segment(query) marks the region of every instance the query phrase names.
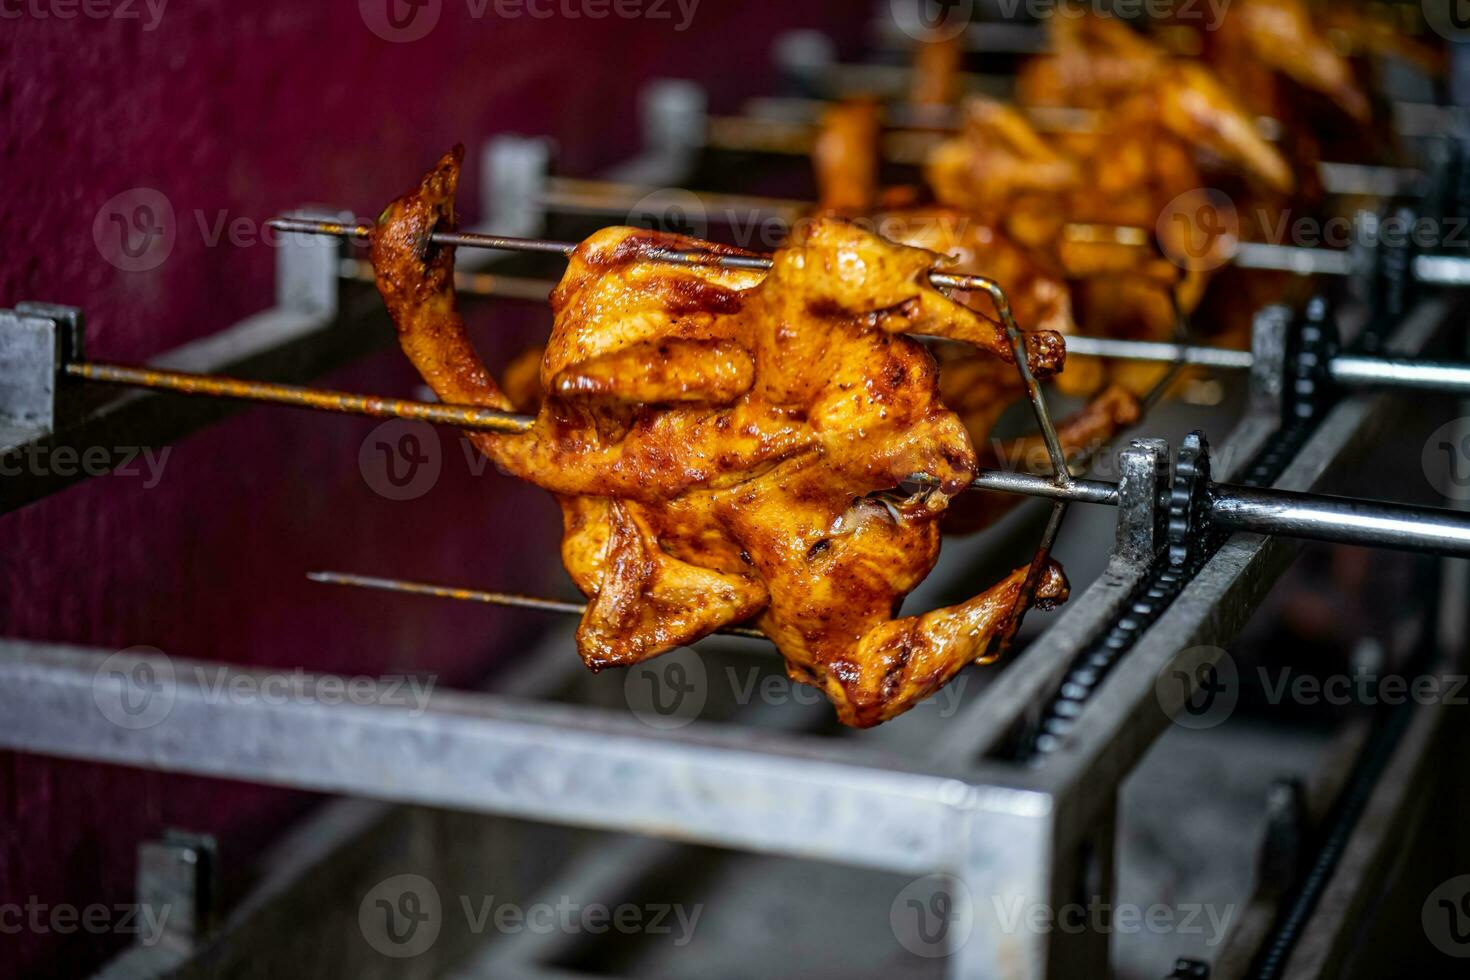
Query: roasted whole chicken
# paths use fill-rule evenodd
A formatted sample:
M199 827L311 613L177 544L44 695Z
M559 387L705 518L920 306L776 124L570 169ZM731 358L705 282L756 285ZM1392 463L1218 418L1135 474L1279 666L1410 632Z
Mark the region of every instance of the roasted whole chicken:
M1314 22L1306 5L1299 0L1233 0L1217 31L1206 33L1205 58L1244 104L1257 113L1285 120L1288 116L1285 96L1277 79L1286 77L1306 89L1326 96L1352 119L1365 124L1371 116L1370 103L1354 77L1352 67Z
M1002 284L1017 320L1033 329L1052 330L1064 335L1076 332L1069 289L1058 264L1043 251L1022 246L1006 232L1004 209L904 203L904 189L879 190L869 162L877 159L878 108L870 101L855 101L835 104L824 113L817 144L824 151L814 156L820 213L838 213L869 226L885 238L952 258L951 271L982 275ZM1025 394L1015 370L966 346L946 345L935 349L940 365L940 388L945 404L958 413L986 465L1046 471L1046 454L1034 438L999 442L990 435L1003 412ZM1069 460L1090 457L1097 447L1140 418L1139 402L1125 387L1104 385L1099 363L1075 359L1053 380L1064 393L1094 397L1082 410L1059 421L1058 434ZM963 533L982 529L1016 503L1015 498L970 495L952 503L943 522L946 531ZM988 292L956 292L952 297L992 319L999 315ZM1138 248L1126 249L1128 268L1137 261Z
M1064 600L1069 589L1059 565L1041 567L1033 594L1024 597L1027 567L965 602L916 616L897 617L899 602L932 570L939 548L938 518L974 475L977 457L960 419L941 402L935 360L909 333L950 338L1006 363L1013 355L1002 329L931 287L925 274L940 257L889 242L838 219L821 219L775 254L769 273L658 261L650 253L664 249L732 250L682 237L630 228L605 228L578 246L552 298L554 326L540 366L541 404L532 429L524 435L472 434L473 443L503 469L554 493L564 513L563 561L590 603L577 632L578 653L592 670L636 663L699 639L726 625L752 621L776 644L792 679L823 689L845 724L868 727L899 714L928 696L1010 630L1027 600L1043 608ZM457 148L381 215L370 246L378 284L409 358L442 401L502 408L512 406L475 354L454 304L453 249L431 243L432 232L454 228L454 194L463 150ZM1026 337L1028 364L1042 377L1059 371L1065 353L1059 335L1033 332ZM902 491L907 476L923 472L935 485Z
M967 101L959 134L933 150L926 173L940 201L1000 219L1013 239L1049 253L1074 285L1073 304L1083 333L1149 340L1170 339L1180 316L1194 312L1237 240L1258 237L1251 219L1278 211L1296 183L1288 161L1261 136L1254 121L1207 67L1175 58L1122 23L1100 15L1053 18L1056 53L1032 61L1021 77L1020 96L1039 104L1066 104L1093 109L1088 133L1055 138L1038 133L1023 110L985 98ZM1110 367L1110 377L1140 393L1151 387L1161 372L1158 366L1122 363ZM1215 343L1237 343L1248 328L1249 316L1214 317ZM1252 302L1269 302L1278 284L1259 276L1250 283ZM1234 310L1241 304L1216 303L1211 311ZM1109 233L1133 228L1131 239Z

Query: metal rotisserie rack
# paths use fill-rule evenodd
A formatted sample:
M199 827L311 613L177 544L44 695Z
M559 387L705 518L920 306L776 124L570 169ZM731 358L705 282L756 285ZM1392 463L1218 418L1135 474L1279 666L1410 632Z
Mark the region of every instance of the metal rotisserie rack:
M1424 606L1403 617L1419 625L1379 656L1411 678L1447 678L1464 669L1470 589L1470 513L1362 494L1364 462L1418 469L1420 452L1399 453L1394 429L1406 415L1470 416L1469 253L1363 233L1349 251L1245 244L1238 265L1316 277L1310 301L1256 312L1250 350L1068 337L1070 352L1203 368L1239 412L1177 403L1153 405L1136 432L1176 431L1175 440L1136 437L1112 456L1108 478L1069 471L1012 323L1012 339L1052 466L1048 474L982 470L975 488L1039 498L986 533L987 548L1053 549L1073 535L1100 558L1058 614L1031 617L1022 641L948 717L918 711L887 729L839 738L810 704L730 703L663 727L617 707L625 682L614 674L585 678L562 630L484 692L438 692L421 714L392 706L237 703L210 698L181 660L125 656L98 674L105 651L6 640L0 664L0 739L6 749L282 786L372 801L340 804L285 846L281 875L226 915L211 907L208 842L182 836L144 845L139 898L164 896L193 910L168 943L129 951L112 969L186 976L266 974L279 957L303 957L360 976L385 962L371 945L279 940L279 918L377 880L415 851L449 883L498 860L505 890L646 892L683 865L714 881L743 859L804 907L788 914L825 942L853 941L845 963L897 949L916 954L877 968L880 976L1097 977L1118 961L1118 856L1125 785L1159 741L1243 694L1229 647L1311 542L1411 552ZM87 361L83 310L39 301L0 313L0 458L100 444L164 445L221 417L219 403L179 402L180 392L498 431L525 431L527 418L480 409L298 387L388 336L368 265L349 250L366 226L316 209L280 218L275 306L227 330L136 367ZM747 193L808 149L819 101L903 71L890 64L836 65L820 38L801 34L778 43L792 96L752 101L742 117L710 117L696 83L665 80L644 91L644 153L594 181L555 177L545 140L500 136L483 147L483 226L459 234L458 286L465 297L545 299L563 243L606 223L691 221L715 240L722 220L794 219L801 202ZM1395 853L1425 833L1431 750L1446 740L1448 704L1412 702L1362 713L1320 752L1316 779L1274 782L1259 811L1250 887L1219 944L1184 949L1175 977L1336 976ZM1419 159L1415 170L1323 165L1328 191L1377 198L1355 221L1362 232L1389 220L1455 222L1470 215L1470 129L1453 107L1403 103L1398 130ZM415 961L416 975L556 977L674 975L702 968L625 943L591 961L580 937L523 934L491 943L453 933ZM136 676L170 676L171 711L155 725L120 728L97 710L101 700L122 701ZM318 580L575 614L573 603L323 571ZM0 478L0 507L13 511L83 478L10 466ZM715 962L767 942L795 942L743 911L697 955ZM758 634L711 638L699 647L711 664L747 662L758 653ZM931 137L895 121L884 145L893 164L913 163ZM977 549L958 546L937 571L937 591L974 580ZM1094 909L1074 928L1017 922L1005 909ZM1037 40L1023 30L972 30L972 41L1020 51ZM992 290L1002 308L1005 283L937 274L937 286ZM579 855L535 868L504 856L530 848ZM740 911L742 884L707 884ZM754 952L741 977L778 961ZM895 920L913 907L916 937Z

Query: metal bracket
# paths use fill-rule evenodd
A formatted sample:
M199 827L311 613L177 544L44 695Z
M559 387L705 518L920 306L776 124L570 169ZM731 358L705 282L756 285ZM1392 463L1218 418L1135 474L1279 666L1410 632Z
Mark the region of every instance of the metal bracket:
M539 237L545 229L544 199L551 166L552 142L548 138L502 134L487 140L482 148L480 158L482 198L481 217L493 234L526 237Z
M339 239L323 236L286 234L280 236L276 249L275 288L277 307L292 312L331 317L337 310L342 245ZM308 205L289 213L287 217L334 221L349 221L353 219L351 212L336 210L327 207Z
M1288 341L1293 315L1291 308L1284 305L1271 305L1260 310L1253 319L1251 343L1252 360L1249 377L1250 406L1251 412L1274 417L1281 412Z
M1257 880L1272 889L1283 889L1296 878L1301 866L1307 828L1305 789L1300 779L1293 777L1275 779L1268 788L1266 802L1266 827L1258 855Z
M791 95L810 98L827 98L831 93L830 80L831 72L837 63L837 54L834 42L826 35L816 30L792 30L778 35L772 44L771 57L778 74L781 89Z
M171 830L166 830L162 840L145 842L139 846L136 890L138 906L153 908L155 921L162 925L164 941L175 948L187 950L206 935L212 925L215 911L218 874L218 848L213 836Z
M640 116L645 152L684 161L692 159L705 144L707 125L707 96L704 89L692 81L676 79L657 79L647 84L640 94Z
M1163 546L1166 526L1165 513L1161 504L1167 491L1169 476L1169 443L1162 439L1137 439L1119 453L1119 510L1115 544L1115 555L1127 563L1146 567Z
M67 351L75 349L78 342L76 334L81 318L80 311L40 304L23 304L15 310L0 310L0 450L8 449L54 431L57 419L57 391L60 371ZM54 318L39 310L70 310L67 314Z
M1415 281L1412 273L1415 251L1415 224L1419 215L1414 208L1405 206L1393 209L1387 218L1381 219L1371 212L1359 212L1353 247L1366 251L1361 281L1364 285L1362 297L1369 309L1369 319L1363 338L1370 343L1364 352L1373 353L1377 349L1373 339L1402 320L1415 296ZM1385 234L1391 228L1392 236Z

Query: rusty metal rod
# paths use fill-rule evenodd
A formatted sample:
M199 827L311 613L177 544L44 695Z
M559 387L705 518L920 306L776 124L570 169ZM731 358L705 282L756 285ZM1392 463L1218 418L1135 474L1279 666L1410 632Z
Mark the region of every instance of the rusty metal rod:
M517 434L528 431L534 421L529 417L481 407L422 402L192 373L96 362L74 362L64 365L64 373L71 377L106 383L170 391L188 395L206 396L306 408L337 413L378 418L406 418L475 430Z

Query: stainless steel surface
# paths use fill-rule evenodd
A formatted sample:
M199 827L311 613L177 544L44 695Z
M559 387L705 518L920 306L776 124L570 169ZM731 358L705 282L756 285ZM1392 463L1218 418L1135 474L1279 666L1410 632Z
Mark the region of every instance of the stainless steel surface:
M1090 504L1115 505L1118 501L1118 485L1105 481L1073 478L1063 486L1046 477L1032 474L1009 471L981 469L971 484L972 489L1021 494L1047 499ZM916 483L934 483L933 479L923 475L917 475L912 479Z
M1200 615L1222 628L1243 618L1252 603L1236 593L1243 585L1258 596L1291 555L1289 544L1250 537L1226 548L1253 548L1273 559L1247 566L1218 558L1159 624L1170 636L1157 642L1151 633L1084 714L1072 744L1039 773L1022 773L988 760L974 769L856 750L823 740L779 738L697 723L670 736L597 712L471 695L436 695L421 715L396 706L315 704L306 680L303 700L280 705L209 695L252 673L219 667L227 684L199 684L197 670L215 666L121 655L106 664L101 652L11 643L0 661L0 707L12 721L0 734L8 748L358 795L601 826L924 874L943 869L962 876L976 896L1000 895L1056 904L1052 890L1075 859L1074 846L1099 827L1098 808L1158 731L1150 710L1161 641L1176 656L1179 632ZM1124 601L1141 564L1120 553L1105 578L1072 602L1067 613L948 730L930 759L973 759L976 750L994 745L1054 679L1067 650L1087 636L1096 618ZM1017 964L1024 975L1070 960L1073 938L1063 934L995 931L972 938L950 963L955 976L995 976L999 963ZM1368 421L1384 421L1379 403L1362 400L1338 408L1287 477L1304 487L1322 477ZM165 718L136 730L108 721L100 706L120 704L146 661L171 696ZM1448 308L1430 304L1399 332L1404 354L1425 342ZM1231 458L1243 458L1274 424L1257 417L1236 434ZM792 814L799 814L802 834L791 834Z
M217 912L219 861L217 845L213 837L169 830L162 839L146 841L139 846L136 880L136 899L140 906L153 911L153 918L162 928L161 942L177 949L189 949L206 936Z
M1450 394L1470 394L1470 365L1427 361L1415 358L1372 357L1346 354L1340 354L1331 358L1327 367L1333 380L1347 387L1374 387L1433 391Z

